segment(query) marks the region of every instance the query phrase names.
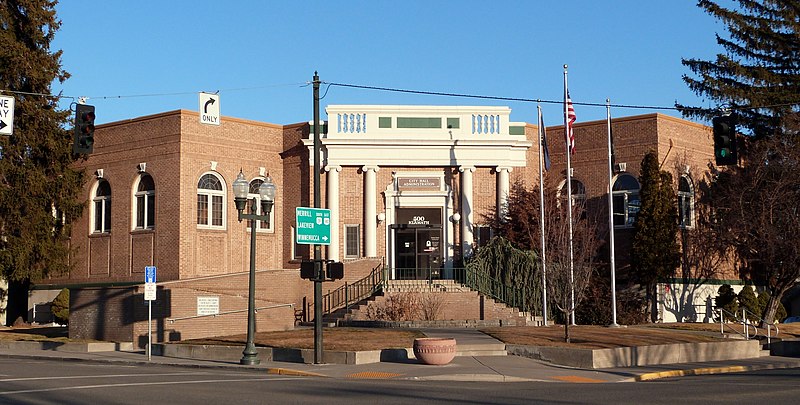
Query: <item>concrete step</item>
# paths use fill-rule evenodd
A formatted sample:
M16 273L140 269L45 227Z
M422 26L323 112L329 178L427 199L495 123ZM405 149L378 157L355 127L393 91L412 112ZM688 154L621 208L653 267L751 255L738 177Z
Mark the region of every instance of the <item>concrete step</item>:
M506 356L508 354L503 343L496 344L457 344L457 348L456 356L460 356L464 357L469 356Z

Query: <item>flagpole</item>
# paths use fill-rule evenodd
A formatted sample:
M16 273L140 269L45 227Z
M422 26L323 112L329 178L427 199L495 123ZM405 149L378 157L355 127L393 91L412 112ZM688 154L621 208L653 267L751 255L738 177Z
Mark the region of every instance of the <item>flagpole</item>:
M567 183L568 226L569 228L569 256L570 278L570 303L571 317L570 321L572 325L576 325L575 318L575 302L574 279L573 252L572 196L571 183L571 158L570 131L568 107L567 103L568 99L567 69L568 67L565 63L564 68L564 121L566 145Z
M608 191L609 230L610 234L609 238L610 254L611 288L612 322L610 327L618 327L617 320L616 295L615 266L615 234L613 212L613 185L612 181L613 177L613 158L611 121L610 104L610 99L607 98L607 124L608 146L608 182L609 186Z
M539 135L539 169L540 203L540 215L541 263L542 275L543 305L543 325L548 327L547 313L547 289L546 266L546 244L545 233L544 188L543 178L544 140L544 133L545 129L543 123L543 119L541 110L541 106L537 103Z

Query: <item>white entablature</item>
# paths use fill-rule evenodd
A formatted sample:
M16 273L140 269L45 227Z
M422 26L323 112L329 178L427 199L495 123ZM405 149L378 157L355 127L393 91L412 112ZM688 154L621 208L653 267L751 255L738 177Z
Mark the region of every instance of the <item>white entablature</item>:
M525 123L509 123L511 108L486 106L397 106L369 105L331 105L326 108L328 119L328 133L321 135L323 165L350 166L354 165L405 166L495 166L499 164L510 166L526 166L526 150L533 144L524 135ZM313 139L304 141L312 153Z

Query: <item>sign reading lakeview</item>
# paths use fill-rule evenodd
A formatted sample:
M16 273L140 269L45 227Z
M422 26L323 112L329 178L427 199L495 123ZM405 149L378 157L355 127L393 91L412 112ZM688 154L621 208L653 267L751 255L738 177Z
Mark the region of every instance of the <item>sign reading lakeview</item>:
M298 207L296 209L296 243L301 244L313 244L330 245L330 209Z

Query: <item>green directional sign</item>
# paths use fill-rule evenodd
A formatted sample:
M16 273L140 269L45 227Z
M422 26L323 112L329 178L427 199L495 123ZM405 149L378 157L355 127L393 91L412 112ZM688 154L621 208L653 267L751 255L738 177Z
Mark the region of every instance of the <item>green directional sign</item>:
M302 207L296 207L296 243L301 244L311 244L330 245L330 209Z

